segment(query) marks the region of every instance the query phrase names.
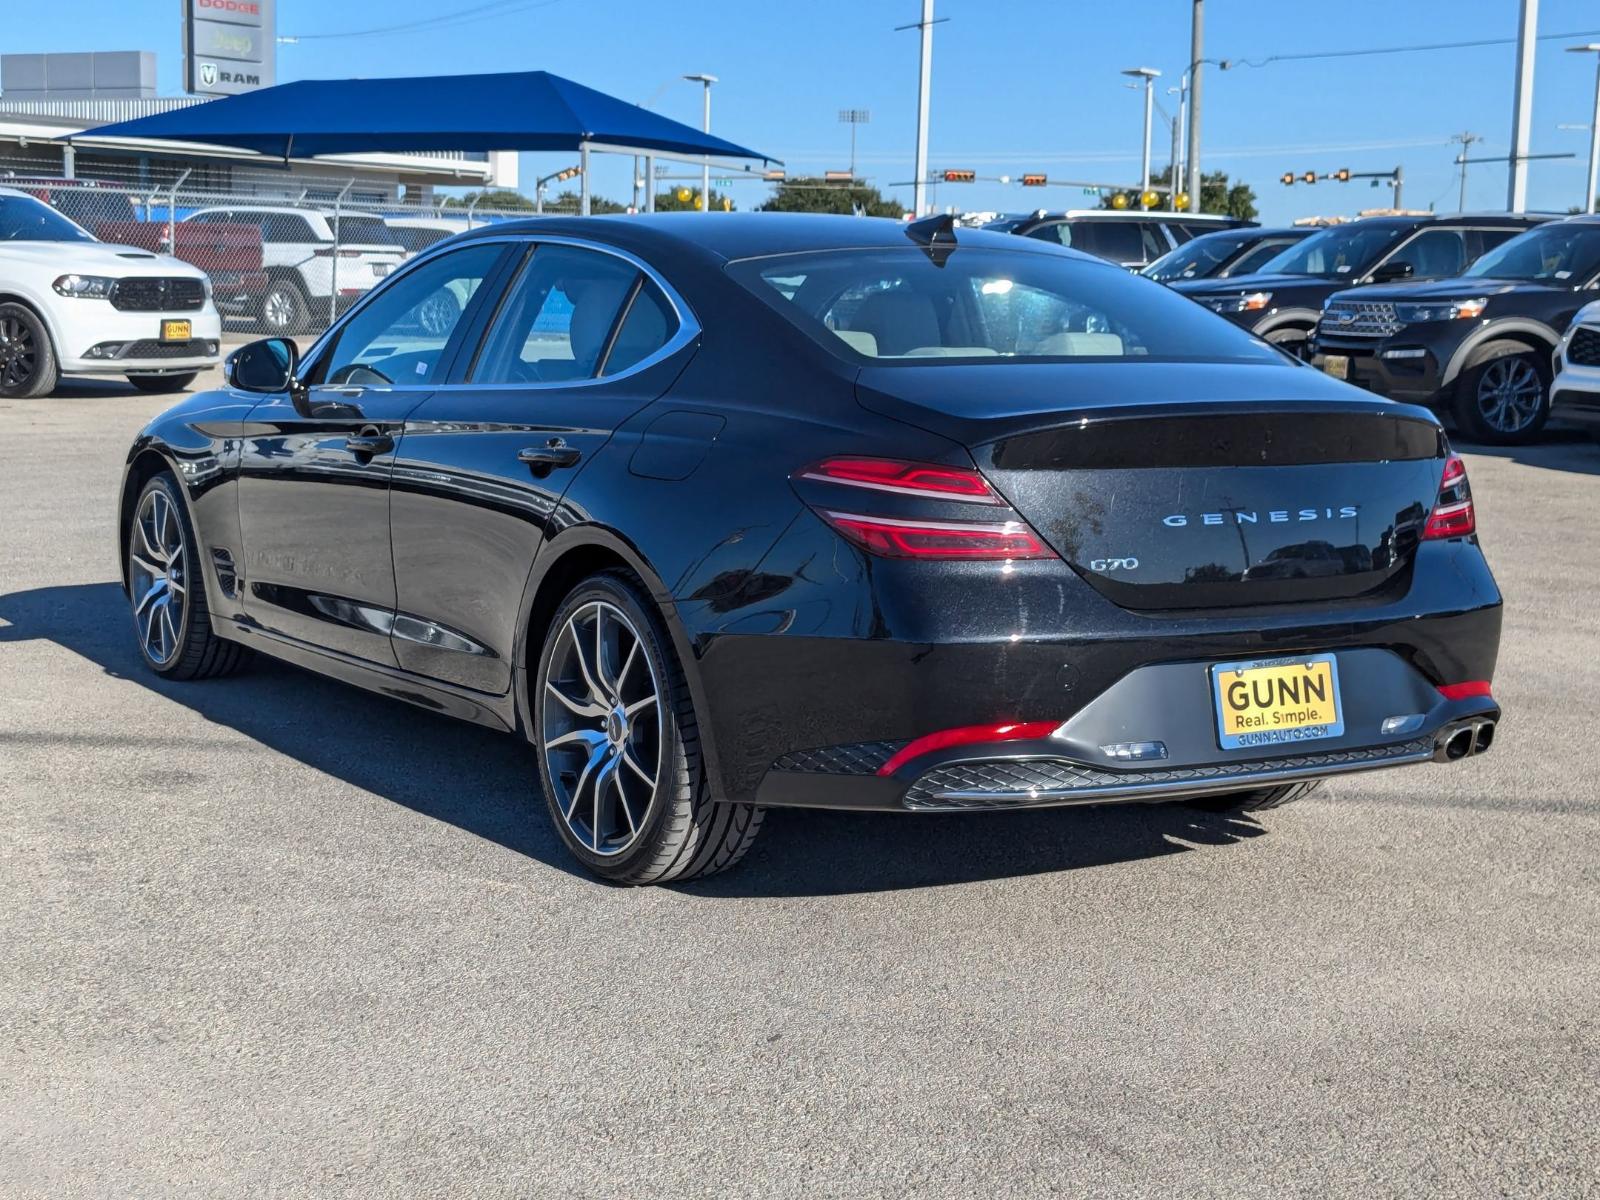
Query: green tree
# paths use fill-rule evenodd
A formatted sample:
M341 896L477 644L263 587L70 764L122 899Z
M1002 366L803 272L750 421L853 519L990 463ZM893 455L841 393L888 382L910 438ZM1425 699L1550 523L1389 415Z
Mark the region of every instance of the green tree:
M578 213L581 209L581 197L579 193L570 189L560 192L553 199L546 197L546 210L552 209L565 213ZM590 200L590 210L592 215L619 213L628 211L626 205L603 196L592 193Z
M486 189L479 191L469 191L458 197L448 197L444 203L447 208L468 208L476 199L478 208L523 211L533 211L535 206L532 200L518 192L508 189Z
M772 197L758 207L760 211L854 214L858 211L870 216L901 218L907 210L899 201L884 198L877 188L859 183L830 183L820 177L797 177L778 184Z
M659 212L672 211L698 211L699 188L685 185L658 192L655 198L655 210ZM731 199L713 187L711 193L711 211L724 211L724 200L728 201L729 210L737 206L731 204ZM678 198L680 191L688 193L688 200Z

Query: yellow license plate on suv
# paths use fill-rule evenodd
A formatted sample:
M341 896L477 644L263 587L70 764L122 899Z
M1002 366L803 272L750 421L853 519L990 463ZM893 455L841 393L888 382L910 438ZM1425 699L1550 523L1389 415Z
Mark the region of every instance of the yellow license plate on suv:
M1219 743L1224 750L1245 749L1337 737L1344 732L1336 657L1331 655L1253 660L1216 664L1211 670Z
M188 320L162 320L161 325L160 341L166 342L189 341L192 336L192 323Z

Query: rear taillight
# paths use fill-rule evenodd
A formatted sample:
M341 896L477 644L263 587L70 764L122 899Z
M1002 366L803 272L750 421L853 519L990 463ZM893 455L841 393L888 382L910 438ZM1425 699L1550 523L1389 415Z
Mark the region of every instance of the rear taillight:
M824 460L799 473L799 477L879 491L989 504L1003 503L986 479L977 470L897 460L861 457L837 457Z
M1424 540L1453 538L1470 535L1475 532L1475 515L1465 465L1460 457L1452 454L1446 461L1436 502L1428 518L1422 536Z
M873 554L893 558L992 560L1056 558L1056 554L1024 523L1017 521L986 523L961 523L938 521L919 521L819 510L819 514L846 539Z

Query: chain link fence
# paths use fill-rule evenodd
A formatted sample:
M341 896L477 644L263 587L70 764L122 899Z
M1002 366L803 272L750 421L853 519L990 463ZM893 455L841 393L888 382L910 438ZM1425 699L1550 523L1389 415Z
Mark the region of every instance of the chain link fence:
M0 185L30 194L51 205L101 240L171 254L207 273L215 301L228 333L315 335L403 262L440 240L475 227L533 215L528 209L495 207L434 193L432 189L347 176L320 177L226 164L182 167L79 154L70 180L39 159L0 157ZM575 210L546 201L545 215Z

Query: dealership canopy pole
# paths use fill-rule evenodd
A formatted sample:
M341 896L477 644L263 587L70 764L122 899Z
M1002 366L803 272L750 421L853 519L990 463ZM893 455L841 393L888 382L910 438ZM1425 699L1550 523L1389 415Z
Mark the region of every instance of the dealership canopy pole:
M922 16L920 24L920 52L918 109L913 190L914 194L914 215L919 218L925 214L927 202L928 157L928 140L934 0L922 0Z
M1193 0L1189 82L1189 114L1187 164L1189 212L1201 212L1200 148L1203 57L1203 0Z
M655 155L646 155L644 160L645 166L644 172L645 188L644 211L650 213L656 212L655 195Z
M579 143L580 199L580 215L587 216L591 214L591 194L589 172L590 163L589 142L585 141Z
M1597 188L1597 176L1600 172L1600 42L1566 47L1570 53L1597 53L1594 111L1590 127L1591 139L1583 212L1592 213L1596 210Z
M1519 25L1507 207L1509 212L1523 212L1526 208L1527 174L1527 158L1530 144L1538 7L1538 0L1521 0L1521 17Z

